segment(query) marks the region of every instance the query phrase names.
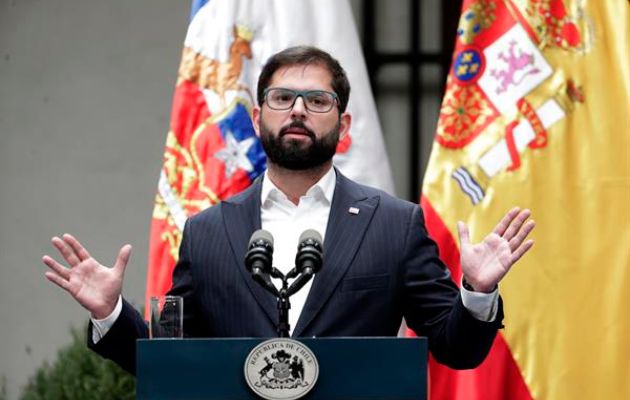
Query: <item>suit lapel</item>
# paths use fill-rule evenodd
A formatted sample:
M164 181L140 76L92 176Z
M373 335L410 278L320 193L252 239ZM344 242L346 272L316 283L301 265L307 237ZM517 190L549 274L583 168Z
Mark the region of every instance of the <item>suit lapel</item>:
M244 192L240 195L232 198L223 203L223 221L236 263L239 269L247 286L256 300L264 310L274 325L277 323L278 315L276 304L274 297L253 280L250 274L245 267L244 257L247 250L250 237L253 232L261 228L260 205L262 179L259 178Z
M324 260L322 268L315 278L303 309L292 336L299 337L319 312L325 303L332 294L349 267L354 256L357 251L378 204L380 197L368 197L360 191L359 187L344 177L337 170L337 183L331 207L324 243Z

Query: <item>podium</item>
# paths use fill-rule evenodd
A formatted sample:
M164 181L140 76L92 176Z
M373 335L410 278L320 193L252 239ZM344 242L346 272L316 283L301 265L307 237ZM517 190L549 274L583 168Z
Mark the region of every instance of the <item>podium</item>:
M427 361L427 338L297 338L299 342L307 346L314 354L319 365L319 375L314 387L302 399L309 400L385 399L389 400L426 399ZM266 339L257 338L227 339L144 339L137 341L137 400L158 400L163 399L176 400L253 399L260 398L248 387L244 374L244 367L248 353Z

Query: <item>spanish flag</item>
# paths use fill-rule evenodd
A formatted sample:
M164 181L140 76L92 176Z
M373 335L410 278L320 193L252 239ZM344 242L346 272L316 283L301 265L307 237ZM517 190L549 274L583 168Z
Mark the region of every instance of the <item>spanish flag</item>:
M490 400L495 399L627 399L630 395L630 166L630 2L626 0L464 0L455 49L432 151L423 186L422 203L430 233L437 240L442 255L459 283L460 273L456 221L468 221L474 241L480 241L508 209L515 205L530 209L537 224L534 248L510 272L499 286L506 312L505 328L501 331L487 360L476 370L456 372L430 362L430 393L432 399Z

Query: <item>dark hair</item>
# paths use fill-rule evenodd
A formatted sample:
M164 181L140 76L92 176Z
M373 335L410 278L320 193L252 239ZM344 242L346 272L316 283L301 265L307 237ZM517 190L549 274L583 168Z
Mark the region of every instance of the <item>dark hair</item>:
M259 105L262 106L264 99L264 91L269 85L273 75L279 68L287 66L319 64L327 68L333 78L331 84L332 88L339 98L339 112L344 113L348 103L350 91L350 85L345 72L337 60L328 53L315 47L309 46L297 46L290 47L277 53L270 57L264 66L259 77L257 89L257 100Z

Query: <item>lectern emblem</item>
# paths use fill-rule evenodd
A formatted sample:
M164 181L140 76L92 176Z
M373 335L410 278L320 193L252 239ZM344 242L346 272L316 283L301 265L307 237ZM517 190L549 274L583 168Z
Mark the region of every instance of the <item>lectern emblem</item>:
M313 388L318 377L319 367L315 356L311 350L303 344L295 340L283 338L277 338L268 340L260 344L251 351L246 360L244 368L245 378L249 387L257 394L266 400L292 400L301 398Z

